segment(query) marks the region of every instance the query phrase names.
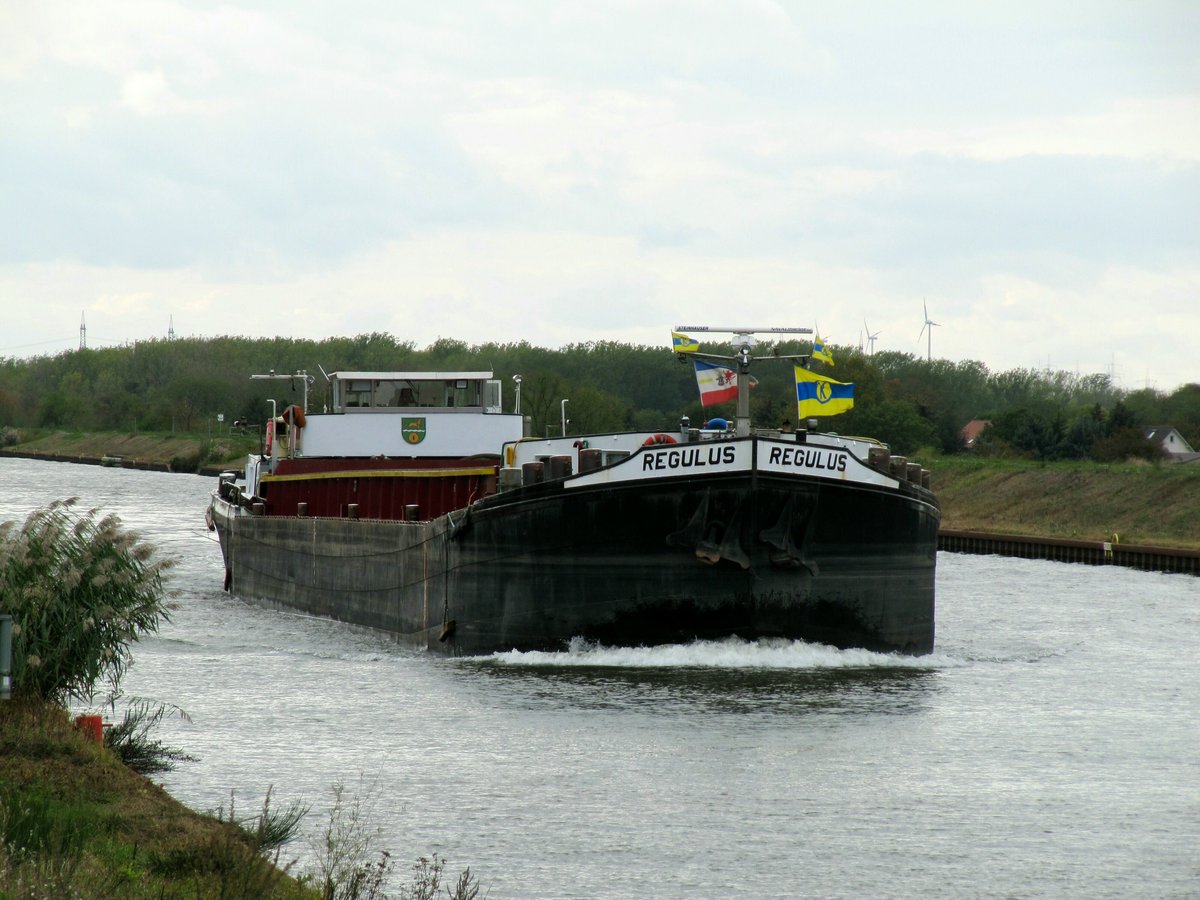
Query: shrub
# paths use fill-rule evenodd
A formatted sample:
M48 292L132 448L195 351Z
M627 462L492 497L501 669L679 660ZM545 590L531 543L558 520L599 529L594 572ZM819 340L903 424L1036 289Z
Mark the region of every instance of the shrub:
M172 457L169 463L169 467L170 471L178 473L197 473L203 460L201 453L195 450L189 450L180 453Z
M386 879L390 870L390 862L387 856L382 857L380 865L377 869L368 861L379 835L378 828L371 824L369 810L373 795L369 792L366 798L361 794L348 797L341 781L333 784L333 803L328 814L328 818L319 838L313 845L317 861L315 876L316 886L324 900L357 900L369 882Z
M448 900L477 900L481 887L469 868L463 869L452 887L443 883L446 860L436 853L420 858L413 864L409 881L399 885L396 895L388 893L388 886L393 877L394 860L389 852L376 847L381 831L371 823L371 808L376 797L373 788L364 795L347 796L344 785L337 781L333 786L333 801L325 826L311 846L316 855L316 867L309 880L319 892L322 900L384 900L393 895L399 900L434 900L443 888Z
M481 886L468 867L461 872L453 887L443 885L442 880L446 861L435 852L429 857L421 857L413 864L410 882L406 885L402 885L400 891L400 900L434 900L440 887L444 887L448 900L477 900Z
M96 508L78 516L70 514L74 498L31 513L19 529L13 522L0 523L0 609L13 617L12 683L14 696L34 696L65 705L69 699L89 703L102 682L114 692L131 661L130 645L145 633L154 633L168 618L162 578L171 561L155 558L154 548L123 528L118 517L110 514L98 519Z
M234 797L231 791L228 813L228 820L243 830L253 846L260 852L276 850L290 842L297 836L302 821L311 808L299 800L295 800L285 809L281 811L272 807L271 803L273 790L273 786L268 788L259 815L246 820L240 820L235 816ZM215 812L218 819L224 820L225 812L223 806Z
M173 771L177 762L194 762L198 759L177 748L166 747L162 742L150 737L150 730L158 724L168 711L168 705L139 700L128 706L121 722L114 724L106 734L105 743L132 770L144 775L156 774ZM177 707L172 707L185 721L190 721L185 712Z

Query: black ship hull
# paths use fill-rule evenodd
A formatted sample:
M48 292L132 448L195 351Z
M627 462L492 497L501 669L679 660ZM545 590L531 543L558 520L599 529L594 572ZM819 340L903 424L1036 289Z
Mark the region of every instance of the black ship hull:
M588 484L553 481L496 494L452 514L425 523L253 515L215 495L211 515L221 541L229 589L242 598L382 630L411 646L451 655L475 655L508 650L560 650L576 637L609 645L638 646L737 636L747 639L774 637L909 654L929 653L934 643L934 587L938 507L929 490L903 481L893 486L753 469Z

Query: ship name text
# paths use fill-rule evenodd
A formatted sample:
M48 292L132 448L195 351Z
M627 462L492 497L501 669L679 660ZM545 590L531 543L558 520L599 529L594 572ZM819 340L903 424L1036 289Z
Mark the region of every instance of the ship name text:
M845 472L847 468L847 458L845 452L832 450L771 446L767 462L771 465L804 469L820 469L839 472Z
M643 455L642 472L663 471L711 466L728 465L735 462L736 455L734 446L711 446L661 450Z

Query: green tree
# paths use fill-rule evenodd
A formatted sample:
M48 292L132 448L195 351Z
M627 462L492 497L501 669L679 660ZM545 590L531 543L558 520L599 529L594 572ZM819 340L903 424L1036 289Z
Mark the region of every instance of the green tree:
M117 371L109 368L100 374L94 387L94 412L96 427L106 430L127 430L136 426L139 404L137 398L126 386Z
M1153 424L1171 425L1176 428L1192 447L1200 449L1200 384L1187 384L1179 388L1163 400L1161 413Z
M191 375L176 380L171 384L169 392L180 430L189 432L193 430L198 417L206 418L215 414L221 404L225 391L223 383L215 377Z
M938 439L936 426L920 415L913 403L899 400L883 400L860 411L855 420L855 433L876 438L887 443L894 453L908 456L923 447L936 446Z
M248 378L254 373L307 371L316 376L309 409L318 412L329 403L328 386L320 370L492 370L506 386L506 408L511 408L511 376L524 375L526 413L535 410L537 433L558 433L561 398L570 398L568 412L578 430L623 427L652 431L673 429L684 414L697 423L714 414L733 416L734 404L706 409L700 407L691 358L678 359L665 345L643 346L604 341L573 344L556 350L519 343L473 345L443 337L421 350L389 333L375 332L320 341L226 336L203 339L151 340L128 346L68 352L25 360L0 359L0 425L155 430L196 428L217 411L258 424L266 419L267 397L283 403L299 402L302 392L278 381L269 389ZM1063 424L1063 443L1054 453L1074 457L1088 437L1084 411L1100 406L1109 420L1120 402L1142 423L1173 424L1193 444L1200 447L1200 385L1187 386L1168 397L1150 390L1126 394L1114 388L1107 376L1019 369L994 374L977 361L924 360L911 354L881 351L868 358L854 348L834 346L835 367L816 366L819 372L856 385L856 409L822 425L847 433L869 434L880 416L869 411L885 400L909 405L936 430L935 444L956 453L963 424L978 417L998 422L1014 411L1055 409ZM751 415L756 424L771 426L796 417L791 362L759 359L752 370L759 384L751 394ZM988 447L1041 456L1050 435L1033 434L1044 424L1035 418L1021 444L1036 450L1017 450L997 433ZM808 354L810 341L761 342L755 356ZM729 344L720 339L701 344L707 352L731 355ZM601 391L610 401L584 391ZM539 381L550 391L540 397ZM211 389L197 388L206 379Z
M1114 407L1106 423L1106 434L1092 445L1091 457L1099 462L1119 462L1129 459L1142 459L1152 461L1160 461L1164 456L1164 451L1161 445L1147 438L1144 431L1144 424L1135 407L1119 401Z
M1013 409L995 418L985 434L990 443L998 439L1028 457L1045 461L1057 458L1065 436L1065 425L1060 409L1049 404L1039 404L1034 406Z
M624 403L609 393L589 385L576 385L567 389L568 398L567 411L569 421L568 426L568 434L594 433L625 430L629 427L630 411Z
M561 400L567 396L568 386L562 378L556 375L542 375L534 377L525 378L522 384L522 413L531 418L532 434L536 436L549 437L561 435Z
M54 388L42 396L39 406L39 424L47 427L66 428L73 430L85 430L89 423L88 406L88 392L85 387L82 375L78 372L68 372L63 375Z
M1106 417L1103 408L1097 403L1083 410L1070 425L1064 440L1061 454L1064 458L1077 459L1089 458L1096 443L1104 438L1107 433Z

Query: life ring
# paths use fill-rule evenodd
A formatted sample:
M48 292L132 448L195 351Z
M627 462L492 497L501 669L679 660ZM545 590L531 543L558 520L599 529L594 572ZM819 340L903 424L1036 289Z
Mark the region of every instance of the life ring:
M657 433L648 438L644 441L643 446L649 446L661 444L673 444L677 443L677 439L670 435L662 433Z
M303 408L297 404L291 404L283 410L282 417L285 422L297 428L305 428L306 418Z

